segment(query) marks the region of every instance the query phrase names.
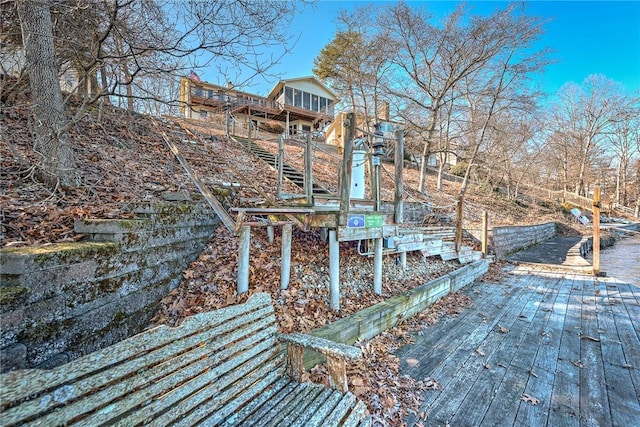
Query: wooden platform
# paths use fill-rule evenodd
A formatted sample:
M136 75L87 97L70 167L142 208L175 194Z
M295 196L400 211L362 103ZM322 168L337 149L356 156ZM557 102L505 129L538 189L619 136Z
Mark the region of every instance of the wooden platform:
M401 359L402 372L420 380L431 378L440 385L440 389L426 391L426 399L419 414L407 418L408 425L439 426L640 426L640 284L623 283L610 278L595 278L573 272L555 272L532 266L515 267L500 283L476 283L465 288L475 303L458 317L448 319L426 329L415 338L415 343L401 348L397 354Z

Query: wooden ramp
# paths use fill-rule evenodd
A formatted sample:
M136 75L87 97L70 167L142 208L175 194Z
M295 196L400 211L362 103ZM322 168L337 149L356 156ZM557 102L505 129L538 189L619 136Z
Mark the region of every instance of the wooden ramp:
M407 420L409 426L623 426L640 425L640 285L566 272L552 272L541 267L521 266L514 269L499 283L474 283L463 290L474 300L474 305L455 318L450 318L424 330L421 335L415 337L415 343L404 347L397 352L401 360L402 372L420 380L431 378L439 384L439 389L426 391L426 399L418 414L410 416Z

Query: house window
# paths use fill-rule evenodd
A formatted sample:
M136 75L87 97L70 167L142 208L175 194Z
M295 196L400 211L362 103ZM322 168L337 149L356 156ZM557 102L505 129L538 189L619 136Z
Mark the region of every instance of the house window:
M302 91L298 90L294 90L294 106L298 107L302 107Z
M210 90L212 89L208 90L208 98L213 98L214 96L214 90Z
M302 130L308 132L312 131L311 130L311 127L308 125L302 125Z
M318 95L312 95L311 98L311 110L318 112L319 111L318 98L319 98Z
M319 103L320 101L320 106L319 111L326 114L327 100L327 98L321 97L320 96Z
M303 92L303 98L304 102L303 107L304 109L311 110L310 100L311 96L310 93L306 92Z
M201 110L199 112L199 117L202 119L206 119L207 117L207 111Z
M195 90L195 95L199 97L202 97L203 95L203 88L201 87L196 87Z
M334 102L331 100L327 100L327 109L326 114L332 116L334 115Z
M294 105L294 92L292 88L290 87L286 87L285 90L285 104L288 105Z

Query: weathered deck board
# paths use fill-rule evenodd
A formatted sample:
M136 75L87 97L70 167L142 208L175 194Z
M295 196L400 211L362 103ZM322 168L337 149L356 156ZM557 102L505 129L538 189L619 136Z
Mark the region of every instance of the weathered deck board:
M579 392L580 384L579 379L581 366L580 357L580 334L581 310L571 310L571 307L579 307L582 300L583 281L574 275L567 280L564 292L568 292L568 299L564 315L564 322L557 364L556 374L552 393L550 409L546 425L562 427L575 427L580 425L579 413Z
M501 284L475 283L464 290L475 300L474 306L456 317L424 329L422 334L415 337L415 343L398 350L402 372L420 380L431 377L441 385L441 389L427 391L420 412L425 412L429 418L422 420L415 414L407 418L408 425L494 426L548 426L637 425L640 418L640 342L639 334L640 310L640 284L624 284L609 278L596 278L575 272L552 272L539 267L515 267Z

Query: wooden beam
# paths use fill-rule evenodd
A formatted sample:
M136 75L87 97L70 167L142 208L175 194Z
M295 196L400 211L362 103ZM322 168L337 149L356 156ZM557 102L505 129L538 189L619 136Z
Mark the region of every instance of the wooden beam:
M487 211L483 211L482 222L481 248L483 258L486 258L487 254L488 238L488 215Z
M346 226L349 211L351 180L353 140L355 134L356 118L354 113L348 113L347 116L348 123L343 150L343 154L340 184L340 202L338 223L342 226Z
M161 131L165 142L179 162L189 177L194 183L209 205L220 219L225 226L230 232L235 234L235 224L232 218L217 199L200 179L197 174L186 161L175 144L170 140L164 131ZM161 129L161 128L156 122L156 128Z
M239 295L248 291L249 273L249 267L251 226L244 226L240 227L240 233L238 247L238 262L237 285L237 292Z
M593 204L593 276L600 276L600 217L601 193L600 186L596 185L594 189Z
M306 143L304 151L305 158L304 159L304 186L308 205L313 205L313 149L311 137L311 133L308 133L306 137Z
M459 251L462 245L462 229L463 217L462 219L463 213L463 198L464 197L460 196L457 202L457 211L456 226L455 247L455 251Z
M290 279L291 257L292 226L291 224L287 224L282 227L281 258L281 289L287 289Z
M395 163L395 191L394 195L395 221L396 224L403 224L403 195L404 191L403 184L403 172L404 164L403 131L396 131L396 142L394 159Z
M335 311L339 311L340 305L340 296L339 257L339 244L335 229L329 229L329 253L330 275L330 307Z

